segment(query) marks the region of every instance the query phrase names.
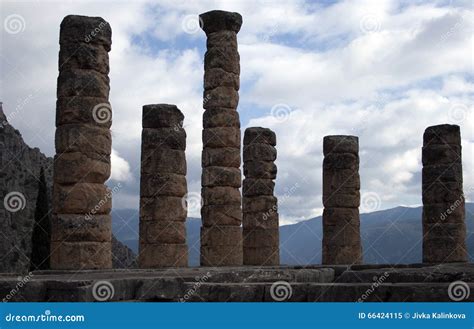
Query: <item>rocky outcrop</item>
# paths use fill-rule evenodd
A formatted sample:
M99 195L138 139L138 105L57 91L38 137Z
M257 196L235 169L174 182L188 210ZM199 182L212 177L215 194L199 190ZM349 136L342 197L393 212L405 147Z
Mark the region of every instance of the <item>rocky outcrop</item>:
M41 167L44 168L44 173L48 190L48 200L51 200L53 168L53 159L44 155L38 148L30 148L24 141L19 131L11 126L0 103L0 229L2 233L0 241L0 272L8 272L21 273L29 271L30 259L32 247L32 234L35 221L34 216L38 194L39 179ZM113 244L112 251L115 268L134 266L135 255L129 248L117 241Z

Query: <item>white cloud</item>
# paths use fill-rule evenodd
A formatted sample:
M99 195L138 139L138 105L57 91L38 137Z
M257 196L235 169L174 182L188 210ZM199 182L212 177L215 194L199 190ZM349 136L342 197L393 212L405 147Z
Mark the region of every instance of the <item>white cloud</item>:
M115 181L122 182L129 182L133 180L133 177L130 171L130 166L128 162L123 158L119 154L115 149L112 149L111 158L111 175L110 179Z

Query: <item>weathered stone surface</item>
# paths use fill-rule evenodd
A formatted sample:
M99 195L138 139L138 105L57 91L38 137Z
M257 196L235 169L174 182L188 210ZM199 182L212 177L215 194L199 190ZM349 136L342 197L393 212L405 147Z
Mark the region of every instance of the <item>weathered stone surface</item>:
M79 268L82 269L106 269L112 267L111 252L111 246L110 242L61 242L53 241L51 244L51 255L50 260L52 268L60 270L75 269Z
M267 128L259 127L251 127L246 129L244 139L244 145L257 144L268 144L274 146L276 145L276 134L271 130Z
M324 170L323 175L323 195L331 195L335 193L345 193L349 190L350 191L355 189L358 190L360 189L360 177L358 172L353 170L347 169L341 169L337 170Z
M203 149L202 156L202 167L214 166L218 166L238 168L240 167L241 161L240 149L233 147L215 148L207 147Z
M355 227L359 227L359 208L343 208L337 207L339 208L325 208L323 212L323 225L334 226L339 226L344 227L347 225L354 225Z
M100 17L93 17L74 15L68 15L62 20L60 28L60 41L61 46L68 44L78 45L79 44L88 44L101 45L108 51L110 51L111 45L111 38L112 32L109 23Z
M323 171L330 170L338 170L343 169L358 170L359 164L359 156L351 153L331 153L324 157L323 164Z
M204 167L202 174L202 185L206 187L227 186L240 188L241 184L241 174L240 169L236 168L229 167L215 166Z
M358 264L362 262L362 249L360 244L340 246L327 245L323 243L323 250L322 254L323 256L322 264Z
M243 239L245 247L257 248L260 247L273 247L277 249L279 245L279 228L266 228L268 229L250 228L244 227L243 232Z
M58 214L53 216L52 225L51 240L57 242L65 241L70 242L110 242L112 234L111 224L112 220L110 215L95 215L89 216L73 214Z
M239 204L232 204L228 205L211 205L203 206L201 209L202 225L208 227L216 225L229 226L239 226L242 222L242 210Z
M141 170L142 174L153 174L157 172L162 173L173 173L178 174L185 175L187 169L185 155L184 151L165 148L159 148L155 150L150 152L142 153L142 160L141 158L142 165Z
M244 163L244 173L245 177L252 178L275 179L277 174L277 168L275 164L271 161L248 161Z
M280 260L279 259L279 248L269 247L264 247L260 246L256 248L249 247L244 245L243 252L243 256L246 265L266 266L270 266L275 264L279 264Z
M237 107L239 100L239 95L237 90L231 87L220 86L213 89L205 90L204 95L203 108L208 109L217 109L222 108L233 109Z
M451 223L439 222L433 224L423 223L423 235L427 235L430 239L443 238L456 239L464 241L466 238L466 226L464 222L458 223Z
M90 213L91 215L96 214L107 214L110 212L112 204L112 193L105 185L92 183L77 183L73 185L62 185L55 182L53 189L53 214L82 214L86 215Z
M207 50L205 54L204 61L204 65L205 71L218 68L230 73L238 75L240 74L240 58L239 53L230 48L212 47Z
M243 256L242 243L239 244L240 239L239 241L232 241L232 245L222 246L201 246L201 250L200 259L201 266L234 266L238 264L242 264L243 260Z
M217 127L215 128L208 128L203 130L202 141L203 139L203 146L206 148L222 148L227 147L240 148L240 129L237 127Z
M224 246L231 246L235 243L242 239L242 229L238 226L228 226L217 225L210 227L201 227L201 246L211 246L215 247Z
M170 221L147 221L145 220L140 222L140 230L139 234L141 243L144 244L186 244L186 228L184 222Z
M337 248L346 246L351 245L360 245L360 228L358 224L348 223L346 225L339 223L335 225L328 225L325 221L323 224L323 244L328 247L332 247Z
M465 203L464 199L457 202L451 203L430 204L429 207L423 207L423 223L426 224L444 223L449 224L459 224L465 222Z
M222 48L231 49L237 51L238 47L237 40L237 35L235 32L227 30L220 31L207 34L207 42L206 40L207 49L216 47L217 48Z
M338 193L338 192L331 194L327 195L323 195L323 205L326 207L331 207L352 208L356 208L360 206L360 192L357 190L350 191L346 190L345 193Z
M57 183L66 184L70 184L79 182L96 183L104 183L110 176L110 156L108 155L90 154L78 152L71 153L63 153L55 155L54 166L54 170L57 174L55 176Z
M242 16L238 13L234 12L230 12L219 10L214 10L199 15L202 25L201 27L207 35L208 34L224 30L228 31L232 31L238 33L242 24Z
M108 52L104 47L96 45L83 43L81 44L67 44L61 45L59 56L59 66L60 70L87 69L97 71L98 73L107 74L109 73L109 59Z
M435 182L456 182L463 183L462 166L460 163L450 163L452 164L431 165L427 165L423 166L422 173L422 185L428 185Z
M423 146L441 144L439 145L451 144L457 146L461 144L460 126L456 125L442 124L443 125L432 126L427 128L424 133L423 138Z
M265 195L272 196L274 190L275 184L273 180L269 179L262 179L246 178L243 182L243 195L248 197L253 196L260 196Z
M166 221L178 221L183 222L186 220L187 212L185 207L186 205L185 199L181 197L163 196L150 198L144 197L140 197L140 214L141 220Z
M230 187L203 187L202 190L203 201L204 205L227 205L236 204L240 205L241 199L240 192L238 188Z
M431 204L442 203L453 203L458 200L462 200L463 192L462 183L458 182L437 182L422 186L423 194L422 196L423 204L427 205Z
M174 127L182 128L183 126L184 115L181 112L176 105L168 104L150 104L143 106L142 124L143 128L176 128Z
M332 153L352 153L357 155L359 151L359 145L357 136L336 135L332 136L325 136L323 140L323 151L324 157Z
M105 155L111 155L111 147L112 143L110 130L106 128L89 126L90 125L78 124L72 124L68 125L64 125L57 127L55 137L56 154L70 152L95 153Z
M150 151L151 152L156 149L161 148L168 148L173 149L180 150L184 151L186 147L186 133L184 129L175 127L177 128L144 128L142 131L142 152Z
M188 262L188 250L186 244L145 244L147 245L140 244L139 262L141 268L151 268L174 267L186 267Z
M112 123L112 113L110 104L107 99L94 97L88 97L77 96L73 97L58 97L56 104L56 127L69 124L86 124L96 126L101 126L106 128L110 128Z
M243 152L244 162L248 161L275 161L277 156L276 148L272 146L267 144L254 143L245 146Z
M277 198L273 196L262 195L250 197L244 196L242 202L242 206L243 212L264 212L262 213L268 212L271 210L277 210Z
M205 71L204 80L204 90L210 90L219 87L228 87L234 90L238 91L240 87L240 82L239 75L234 73L228 72L220 68L213 68Z
M439 145L436 144L432 145L428 145L422 148L422 165L430 165L449 164L457 163L461 164L461 145L453 145L447 144Z
M143 197L170 196L183 197L187 192L187 185L186 178L184 175L169 173L156 173L154 174L145 174L141 175L140 180L140 195Z
M424 234L423 239L423 244L422 248L423 252L423 263L460 263L464 263L468 261L467 255L467 251L464 243L457 238L447 237L433 237L429 234Z
M220 109L211 109L204 111L203 118L203 128L229 127L240 128L239 113L234 109L228 109L222 108Z
M271 209L266 212L248 212L244 213L243 220L243 227L251 229L257 228L258 229L278 229L279 225L279 215L277 211Z
M67 70L60 71L57 82L57 97L72 97L76 96L89 97L95 97L108 99L110 89L108 76L92 70L69 69Z

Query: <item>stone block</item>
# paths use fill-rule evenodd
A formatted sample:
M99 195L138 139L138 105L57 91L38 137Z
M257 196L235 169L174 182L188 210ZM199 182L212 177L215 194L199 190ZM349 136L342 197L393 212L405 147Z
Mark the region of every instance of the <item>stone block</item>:
M72 97L76 96L95 97L108 99L110 89L108 76L93 70L68 69L60 71L57 81L57 97Z
M262 213L268 212L272 210L277 212L277 198L273 196L265 195L258 196L250 197L244 196L242 199L242 208L243 212L264 212Z
M106 214L110 212L112 204L112 192L104 184L84 183L78 183L74 185L63 185L55 183L53 190L53 213L58 214L76 214L83 215Z
M200 261L201 266L238 266L242 265L243 261L243 254L242 245L241 243L237 245L227 246L201 246Z
M277 248L279 245L279 228L270 229L272 228L265 229L253 228L243 227L243 245L246 247L256 248L265 247L273 247Z
M187 187L186 176L178 174L166 173L156 173L154 174L145 174L141 175L140 180L140 196L145 197L168 196L183 197L187 192Z
M91 153L91 154L76 152L71 153L65 153L57 154L54 158L54 178L56 183L67 184L71 184L80 182L89 183L104 183L110 176L110 156Z
M51 253L50 260L51 268L58 270L75 270L80 269L84 270L91 269L105 269L112 268L111 242L67 242L51 241Z
M230 187L202 187L202 193L203 205L241 205L241 197L240 192L238 188Z
M141 174L153 174L158 172L162 174L167 173L172 173L176 174L185 175L187 168L185 155L185 151L164 148L160 148L153 151L149 152L142 153L141 160Z
M216 225L229 226L240 226L242 222L242 210L239 203L232 205L214 205L202 206L201 211L202 225L209 227Z
M244 137L244 145L257 144L268 144L272 146L276 146L276 133L271 130L267 128L259 127L250 127L245 130Z
M436 182L430 184L422 185L422 199L424 205L442 203L453 203L459 200L463 200L463 194L462 183L456 182Z
M274 191L275 184L273 180L269 179L256 179L246 178L243 182L242 192L244 196L256 196L267 195L272 196Z
M240 148L240 129L232 127L217 127L215 128L208 128L203 130L202 137L203 143L203 147L218 148L229 147Z
M276 179L277 172L277 168L275 164L271 161L248 161L244 163L244 174L246 178L255 178L272 179Z
M74 97L58 97L56 104L56 128L62 125L75 124L85 124L110 128L112 123L112 112L110 104L107 99L103 98L91 97L76 96Z
M431 126L426 129L423 136L423 146L439 144L441 145L448 144L456 145L460 145L461 143L460 127L457 125L443 124L441 125Z
M279 216L277 211L271 209L266 212L247 212L243 213L243 227L250 229L278 229L279 225Z
M222 246L226 246L241 245L242 241L242 230L240 226L228 226L216 225L211 227L201 227L200 238L201 246L211 246L215 247Z
M240 128L240 124L239 113L234 109L229 109L222 108L218 109L213 109L205 110L203 116L203 128L229 127Z
M272 146L267 144L262 144L255 143L248 145L244 146L243 153L243 162L252 161L275 161L277 156L277 152L276 148Z
M362 252L360 244L358 245L338 247L340 246L330 246L323 244L322 260L322 264L327 265L343 265L360 264L362 261Z
M170 221L150 221L144 220L140 222L140 233L139 231L140 242L143 244L186 244L186 228L184 222Z
M109 73L109 59L108 52L104 47L88 43L70 43L61 45L59 55L59 71L66 70L82 69L93 70L106 75Z
M234 49L236 52L238 48L237 39L237 35L234 31L223 30L221 31L215 32L207 34L207 39L206 41L207 49L216 47L217 48L221 48Z
M62 20L60 28L60 41L61 46L71 43L75 44L80 43L99 45L103 46L109 52L111 48L111 36L112 32L109 23L100 17L91 17L75 15L68 15Z
M56 153L76 152L87 153L95 153L103 155L110 155L112 142L111 137L111 133L109 129L100 127L95 127L82 124L71 124L57 127L55 137L55 141Z
M166 221L176 221L183 222L186 220L187 212L187 206L186 201L184 197L161 196L152 198L142 197L140 200L140 216L141 220Z
M111 226L112 220L110 215L91 215L91 216L72 214L57 214L53 216L51 223L51 241L58 242L83 242L81 241L90 242L111 242L112 228Z
M211 166L203 168L202 175L202 186L208 187L225 186L235 187L239 188L241 185L241 174L240 169L229 167Z
M142 124L143 128L182 128L183 126L184 115L182 113L177 107L176 105L168 104L150 104L143 106L142 120Z
M435 182L456 182L463 183L463 176L462 165L457 163L453 163L451 164L431 165L427 165L423 166L422 171L422 185L428 185Z
M463 262L467 262L468 258L468 255L464 241L460 241L456 238L446 237L432 237L429 235L425 235L423 238L422 252L423 254L423 263L446 263Z
M347 153L358 154L359 150L359 144L357 136L340 135L335 135L331 136L325 136L323 140L323 152L324 156L334 153Z
M449 165L454 163L461 164L461 145L456 145L444 144L442 145L434 144L422 148L422 161L423 165L434 165L445 164Z
M176 127L177 128L143 128L142 133L142 152L152 152L155 150L162 148L167 148L184 151L186 148L186 133L184 129Z
M329 195L335 193L343 192L345 190L360 190L360 177L358 171L353 170L349 169L341 169L337 170L323 170L323 194Z
M233 31L234 33L238 33L242 24L242 16L238 13L234 12L230 12L219 10L214 10L199 15L200 20L202 24L201 28L205 31L206 35L216 32L227 31Z
M204 91L204 95L203 106L204 109L221 109L219 108L235 109L238 105L239 99L239 95L238 91L231 87L220 86L213 89L209 89Z
M202 154L202 167L215 166L230 167L239 168L241 163L240 149L236 147L228 147L218 148L204 147Z
M336 248L341 247L354 245L358 245L361 243L360 232L360 228L358 224L347 224L331 225L327 225L326 222L323 222L323 245Z
M280 264L279 247L260 247L256 248L248 247L244 245L243 250L243 261L244 265L265 266L276 266Z
M335 193L328 195L323 195L323 201L324 207L331 207L352 208L356 208L360 206L360 192L356 190L352 191L347 191L347 193Z
M140 244L139 260L139 264L140 268L151 268L174 267L188 267L188 249L186 244Z
M233 89L237 91L240 87L240 80L239 75L234 73L228 72L220 68L213 68L206 71L204 75L204 90L210 90L219 87L228 87Z
M431 204L423 207L423 222L429 224L441 223L452 224L457 224L465 222L465 203L464 199L453 203L449 203Z
M350 169L351 170L358 171L359 167L359 159L358 155L350 153L331 153L324 157L323 162L323 171L330 170Z
M211 69L218 68L230 73L238 75L240 74L240 58L239 53L232 48L216 47L211 47L206 51L204 59L204 68L206 72Z
M323 212L323 226L339 226L343 227L347 225L355 226L359 226L360 221L359 212L359 208L325 208Z

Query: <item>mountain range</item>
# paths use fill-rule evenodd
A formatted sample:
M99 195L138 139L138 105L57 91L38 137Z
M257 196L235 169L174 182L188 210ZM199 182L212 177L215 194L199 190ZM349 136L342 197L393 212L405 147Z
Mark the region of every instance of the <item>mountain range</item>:
M401 264L418 263L422 262L422 222L421 217L422 207L396 207L396 208L361 214L361 235L363 247L363 259L364 263L378 264L385 263ZM322 217L321 216L290 225L280 226L280 258L281 264L298 265L317 264L321 263L322 221ZM117 209L112 211L113 221L113 231L116 237L135 252L138 252L138 210L128 209ZM189 253L189 266L199 266L200 231L201 223L200 218L188 218L186 222ZM466 203L467 245L470 261L473 262L474 248L474 203Z

